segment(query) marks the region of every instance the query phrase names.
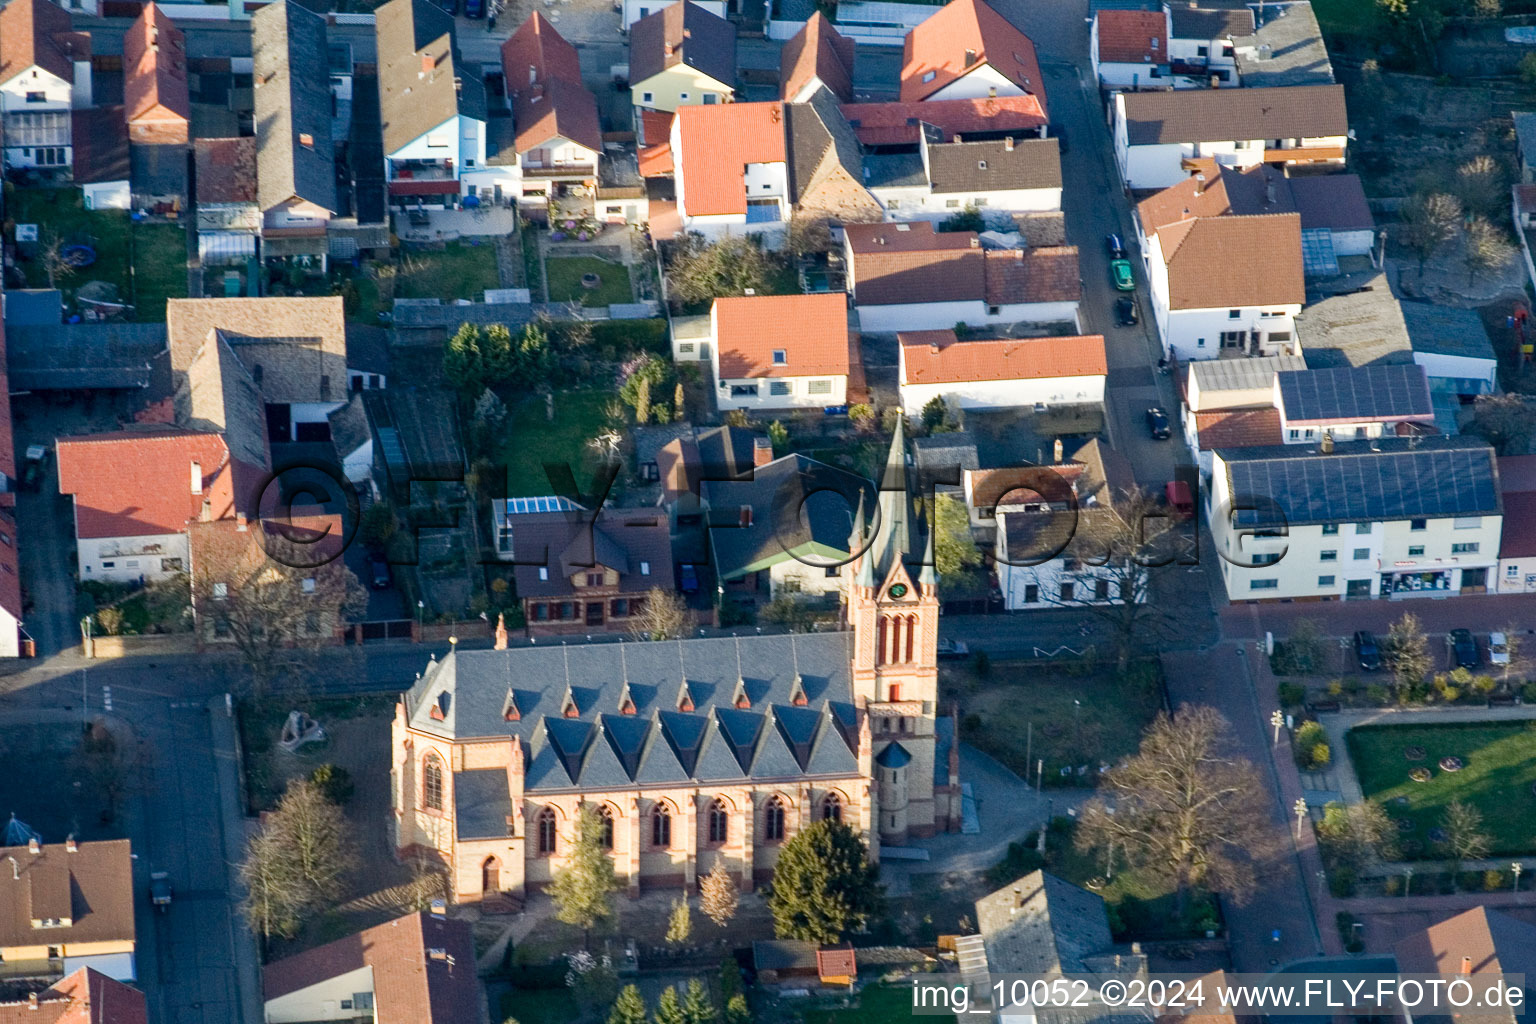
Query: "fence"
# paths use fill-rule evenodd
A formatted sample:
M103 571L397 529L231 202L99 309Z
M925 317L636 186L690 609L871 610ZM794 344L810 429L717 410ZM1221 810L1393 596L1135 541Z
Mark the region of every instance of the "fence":
M197 648L194 633L188 633L121 636L95 636L82 639L82 653L85 658L107 659L141 655L155 655L193 653Z

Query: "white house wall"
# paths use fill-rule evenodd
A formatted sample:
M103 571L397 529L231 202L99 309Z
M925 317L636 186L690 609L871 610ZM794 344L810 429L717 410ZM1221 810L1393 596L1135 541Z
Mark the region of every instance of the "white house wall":
M1049 406L1068 405L1102 405L1105 381L1104 376L1075 376L1050 378L969 382L938 384L903 384L900 388L902 404L908 415L918 415L933 398L940 397L962 409L979 410L1014 408L1030 408L1039 403Z
M895 222L928 221L936 224L963 211L968 206L974 206L985 212L1017 213L1034 212L1058 212L1061 208L1061 188L1020 189L977 192L935 193L917 186L871 188L871 193L886 211L886 219Z
M1184 310L1173 310L1166 313L1165 348L1177 353L1179 358L1186 361L1218 358L1221 352L1221 336L1223 332L1243 331L1260 333L1259 353L1265 355L1283 354L1297 348L1293 318L1301 311L1299 303L1266 307L1243 307L1237 310L1238 316L1234 319L1229 308ZM1280 312L1278 317L1262 317L1263 312ZM1289 335L1285 339L1271 340L1274 334ZM1246 355L1252 342L1245 342L1242 351Z
M949 83L924 99L932 101L955 99L987 98L991 96L1009 96L1024 95L1024 89L989 64L985 64ZM1042 83L1030 83L1035 90L1041 90Z
M718 377L715 381L717 406L722 409L768 410L773 409L820 408L846 405L847 375L820 375L803 377L772 377L741 379L725 379L723 387ZM812 381L828 383L828 394L810 395L809 386ZM732 395L732 388L738 386L757 386L757 395ZM790 394L777 395L772 393L774 384L789 388Z
M839 573L828 576L825 566L811 565L794 558L787 558L769 567L770 598L776 598L789 592L815 596L841 591L841 577Z
M1491 391L1495 383L1497 364L1495 360L1435 353L1414 352L1414 362L1424 368L1427 376L1432 377L1482 380L1488 383Z
M1078 323L1078 304L1073 302L1028 303L997 306L998 313L990 313L988 305L982 299L946 302L876 305L856 304L860 327L865 332L886 332L951 329L959 322L972 326L982 326L1021 323Z
M372 966L365 966L265 1002L264 1016L266 1024L293 1024L337 1020L351 1020L357 1017L373 1017L373 1012L359 1012L355 1008L341 1009L339 1004L344 1000L351 1000L356 993L366 992L372 994L374 987Z
M152 581L186 570L188 563L188 545L185 533L111 538L82 538L77 541L78 570L82 579L107 580L122 582L135 582L142 578ZM164 559L179 559L177 568L164 568Z

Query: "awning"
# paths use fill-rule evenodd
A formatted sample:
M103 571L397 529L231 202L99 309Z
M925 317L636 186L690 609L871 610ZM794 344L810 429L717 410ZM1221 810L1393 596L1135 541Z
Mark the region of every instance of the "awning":
M456 195L460 189L459 182L452 179L441 179L439 180L395 180L389 182L388 191L391 196L430 195Z
M200 259L205 263L212 262L241 262L256 255L256 236L247 233L199 232L198 237Z

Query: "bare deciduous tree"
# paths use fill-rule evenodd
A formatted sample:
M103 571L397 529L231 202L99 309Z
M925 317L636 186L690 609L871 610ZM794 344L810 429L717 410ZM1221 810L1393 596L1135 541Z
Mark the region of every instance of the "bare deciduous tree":
M1464 863L1469 860L1476 860L1486 857L1491 843L1491 836L1486 830L1481 812L1472 805L1456 800L1447 804L1443 811L1442 826L1446 836L1442 844L1451 862L1454 885L1459 883L1458 876Z
M680 638L688 628L689 621L687 609L681 597L674 592L653 587L646 596L640 611L630 623L630 632L636 639L654 641Z
M1468 271L1468 284L1472 283L1479 274L1488 272L1505 265L1514 257L1515 249L1504 232L1485 217L1479 214L1471 217L1463 230L1463 245L1462 260Z
M1422 682L1430 671L1431 663L1427 641L1418 618L1410 613L1406 613L1390 626L1383 650L1384 659L1398 686L1410 686Z
M1494 213L1508 198L1508 188L1505 183L1503 169L1493 155L1479 154L1457 168L1454 187L1463 204L1469 211L1486 216Z
M1135 863L1168 880L1177 888L1181 914L1191 892L1197 889L1227 895L1241 903L1254 889L1256 869L1278 850L1277 831L1264 812L1269 803L1252 763L1230 752L1232 727L1214 708L1193 705L1158 717L1144 736L1138 753L1106 774L1101 794L1083 807L1076 842L1085 850L1113 844Z
M307 917L334 903L340 894L342 883L352 864L348 831L341 810L325 798L321 789L304 778L291 781L282 800L248 844L239 872L248 891L241 907L251 928L266 938L276 935L291 937Z
M725 928L733 918L739 905L739 893L735 880L722 863L717 862L715 866L701 881L701 910L717 927Z
M1417 256L1419 272L1422 276L1427 259L1454 237L1463 218L1463 207L1456 197L1444 192L1420 193L1414 197L1403 210L1404 223L1402 241Z

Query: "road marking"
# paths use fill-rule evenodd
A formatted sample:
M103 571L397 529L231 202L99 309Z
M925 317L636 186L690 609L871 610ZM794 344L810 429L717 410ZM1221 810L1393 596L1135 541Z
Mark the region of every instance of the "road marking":
M105 684L102 688L103 694L103 705L105 710L109 713L113 710L111 686Z

